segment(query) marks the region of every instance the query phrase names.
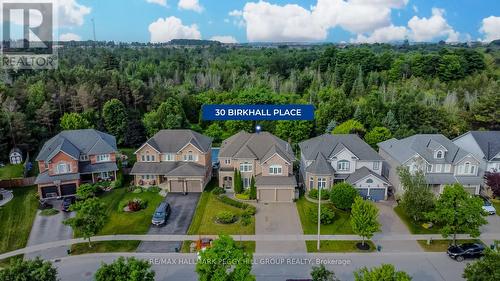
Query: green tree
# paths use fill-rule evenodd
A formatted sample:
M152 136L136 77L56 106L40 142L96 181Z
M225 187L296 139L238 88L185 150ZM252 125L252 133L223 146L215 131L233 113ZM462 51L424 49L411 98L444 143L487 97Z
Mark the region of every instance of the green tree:
M186 120L184 112L181 103L177 99L173 98L168 98L165 102L161 103L159 107L155 110L149 112L144 115L143 120L144 125L149 136L153 135L160 130L165 129L176 129L184 127Z
M434 210L428 213L427 216L430 220L442 226L440 230L442 236L446 238L451 235L453 235L453 244L456 245L456 233L465 233L477 238L480 234L480 227L488 222L484 218L485 214L482 208L483 202L481 198L472 196L464 189L462 185L455 183L455 184L446 186L436 203Z
M362 237L362 244L365 245L365 238L369 238L373 237L374 233L380 231L380 224L377 219L378 215L378 211L377 207L370 202L365 200L358 196L352 205L351 210L351 225L354 233Z
M483 128L489 130L500 130L500 122L497 121L500 120L500 107L497 105L500 104L500 96L497 91L489 91L479 96L478 100L472 107L470 111L472 118L472 122L475 128Z
M213 123L205 129L204 134L208 136L213 138L213 142L216 143L221 143L224 132L223 128L218 124L220 123Z
M226 235L220 235L218 239L214 240L211 247L205 250L200 252L200 258L196 265L196 270L200 281L251 281L255 280L255 276L251 274L252 264L252 254L245 252L242 248L238 246L232 238Z
M57 270L50 261L44 261L38 257L33 260L15 259L7 268L0 270L0 281L57 281Z
M280 138L286 140L291 140L292 143L297 143L304 140L309 138L313 127L313 123L309 121L303 121L305 120L297 121L285 121L281 120L276 122L275 134Z
M78 187L77 192L76 194L79 199L84 200L95 196L98 191L99 187L97 185L91 184L83 184Z
M352 119L350 119L338 125L332 132L332 134L357 134L361 136L361 137L365 134L366 130L363 125L359 121Z
M250 188L249 199L255 200L257 197L257 192L255 180L255 179L253 175L251 179Z
M127 129L127 120L128 118L127 111L124 104L120 100L116 99L111 99L104 104L103 111L103 115L104 123L105 127L108 132L116 137L118 144L123 144L125 136Z
M72 205L71 208L72 211L76 211L75 217L65 220L64 224L71 226L74 231L80 233L84 239L88 239L89 248L91 245L91 237L96 235L103 227L105 223L106 219L106 215L104 203L103 203L97 198L92 198L84 201L80 201Z
M330 193L330 200L336 208L345 210L350 209L355 199L359 194L357 190L350 184L346 182L342 182L334 185Z
M243 188L241 174L239 170L235 170L234 175L234 189L235 193L239 194L243 192Z
M376 148L378 143L389 139L393 136L392 135L390 130L384 127L375 127L365 135L365 140L368 144L374 148Z
M120 257L113 262L109 264L103 263L100 267L95 274L95 281L113 281L117 280L124 281L153 281L155 276L155 272L151 268L151 264L144 260L140 260L133 257L127 259Z
M399 127L398 123L392 110L389 110L384 118L383 117L382 123L385 127L390 128L388 129L392 132L396 132Z
M89 121L82 116L81 114L74 112L72 113L66 113L61 117L60 122L60 127L64 130L70 130L87 129L92 127Z
M463 277L468 281L483 281L500 280L500 251L496 250L490 250L488 249L485 253L484 257L471 263L468 263L464 270Z
M404 191L400 203L403 209L408 216L413 219L414 222L418 222L425 219L426 214L434 209L435 203L435 197L427 183L423 172L418 171L414 174L410 173L408 168L402 166L398 168L399 178Z
M327 269L326 268L322 263L320 266L313 266L310 274L313 281L338 281L340 280L336 278L336 276L334 272Z
M388 281L410 281L413 279L406 272L402 271L397 271L393 265L389 264L383 264L379 267L375 267L370 269L364 267L354 272L354 277L355 281L381 281L379 280Z

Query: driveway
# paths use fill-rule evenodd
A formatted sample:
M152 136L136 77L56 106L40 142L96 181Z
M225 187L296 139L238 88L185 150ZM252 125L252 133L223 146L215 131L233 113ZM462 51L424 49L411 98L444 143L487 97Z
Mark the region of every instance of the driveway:
M404 223L395 212L393 209L394 205L394 201L383 201L375 203L379 210L379 216L378 220L381 225L381 229L382 235L401 234L411 234L407 227ZM422 249L416 241L373 241L377 244L382 246L382 251L387 252L418 252L423 251Z
M490 215L485 218L488 222L488 224L484 225L481 229L482 234L490 234L500 233L500 216L496 215ZM483 242L488 245L494 244L494 240L483 239Z
M256 224L256 234L273 235L277 236L285 234L303 234L303 232L299 217L295 203L257 203ZM305 242L278 242L258 241L256 245L256 253L306 253Z
M44 216L40 215L41 210L38 210L30 233L27 245L30 246L50 242L69 239L73 239L73 233L71 227L64 225L63 221L70 217L74 216L74 212L67 213L62 211L55 215L51 216ZM69 247L64 246L27 254L26 253L25 258L30 259L39 256L44 259L50 259L67 256L67 251ZM56 200L51 202L56 210L60 210L62 200Z
M190 193L186 195L175 193L169 193L165 200L171 205L171 212L166 225L161 227L151 226L147 234L186 234L190 225L199 199L202 193ZM158 252L162 253L174 252L181 247L183 241L167 242L158 242L142 241L136 252Z

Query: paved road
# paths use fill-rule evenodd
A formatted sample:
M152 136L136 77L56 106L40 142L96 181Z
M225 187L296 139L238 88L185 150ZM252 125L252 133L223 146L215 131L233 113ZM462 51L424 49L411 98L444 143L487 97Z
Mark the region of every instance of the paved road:
M482 233L485 234L493 234L497 233L498 234L495 239L483 239L483 242L487 244L488 245L494 244L494 240L500 240L500 216L496 215L491 215L485 218L488 222L488 224L484 225L481 229Z
M278 237L284 234L294 234L301 235L303 232L296 205L293 203L270 203L272 204L259 203L257 205L256 222L255 230L257 235L274 235ZM305 253L306 251L305 243L301 241L292 242L288 241L281 242L275 241L258 241L256 244L256 253L277 253Z
M166 225L161 227L151 226L147 234L157 235L162 234L186 234L192 220L198 201L200 197L200 193L190 193L186 195L175 193L169 193L165 200L170 203L171 208L171 212ZM171 252L175 252L176 248L180 249L182 241L161 242L155 241L142 241L136 252L154 252L159 253L164 252L166 253Z
M379 215L378 220L381 224L381 235L406 235L411 234L408 229L406 225L402 222L398 215L394 212L393 205L393 201L383 201L375 203L375 204L379 210ZM376 244L381 245L384 252L418 252L423 251L422 249L416 241L375 241Z
M357 253L341 254L289 254L285 255L263 254L255 254L252 273L256 275L257 280L274 281L283 281L289 278L310 278L309 274L312 267L320 263L326 263L327 268L334 271L340 280L353 280L353 271L365 266L369 267L378 266L383 263L394 264L397 269L406 271L417 281L423 280L430 281L456 281L463 280L461 275L466 264L465 262L460 263L452 260L442 253L422 253L371 253L361 254ZM133 256L150 261L153 265L153 269L156 273L156 280L197 280L197 276L194 271L196 259L195 254L187 254L167 253L161 254L135 253L127 254L106 254L88 255L64 258L55 263L58 268L59 276L62 281L68 281L79 280L83 281L92 280L92 276L102 262L110 263L120 255Z
M51 216L44 216L40 215L41 210L38 210L29 236L27 246L32 246L50 242L54 242L73 238L73 234L71 227L64 225L63 221L70 217L74 216L74 212L69 213L63 212L59 212L58 214ZM67 250L70 246L62 246L48 249L41 251L33 252L25 255L25 258L32 258L39 256L45 259L49 259L67 256ZM51 202L56 209L60 210L61 200Z

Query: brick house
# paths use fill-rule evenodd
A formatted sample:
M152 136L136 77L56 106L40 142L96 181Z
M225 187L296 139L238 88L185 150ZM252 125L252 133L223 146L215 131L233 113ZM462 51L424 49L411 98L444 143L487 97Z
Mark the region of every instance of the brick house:
M82 130L73 130L63 131L46 142L43 146L36 159L40 172L35 181L38 187L38 192L41 199L55 198L60 197L71 196L75 194L78 186L84 183L94 183L100 181L111 181L115 179L118 168L116 164L116 159L117 149L115 137L105 133L92 129L86 129Z

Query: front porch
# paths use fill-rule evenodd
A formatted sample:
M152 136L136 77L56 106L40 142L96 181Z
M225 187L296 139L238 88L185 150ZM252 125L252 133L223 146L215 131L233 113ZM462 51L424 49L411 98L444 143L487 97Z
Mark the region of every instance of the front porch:
M117 172L115 171L104 171L104 172L81 174L80 178L80 182L81 184L90 183L95 183L109 181L114 181L116 178Z

